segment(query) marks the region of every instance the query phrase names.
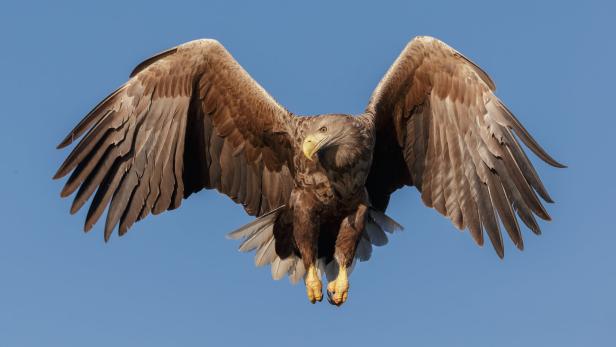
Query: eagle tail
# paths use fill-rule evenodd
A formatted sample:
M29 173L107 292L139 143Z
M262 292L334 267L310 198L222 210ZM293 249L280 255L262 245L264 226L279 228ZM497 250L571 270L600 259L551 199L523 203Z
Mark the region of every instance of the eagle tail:
M255 266L260 267L271 263L272 279L279 280L288 274L291 284L295 284L304 277L305 269L301 258L293 254L283 260L276 254L275 247L276 242L273 231L277 218L286 207L284 205L263 215L251 222L227 234L228 239L243 239L238 251L247 252L256 250L255 259ZM404 229L401 225L391 218L378 210L370 209L367 222L356 250L355 258L348 272L350 276L357 260L364 261L370 259L372 252L372 246L382 246L388 243L387 233L391 233ZM319 258L317 262L318 276L325 275L329 282L336 278L338 270L337 262L333 259L327 263L326 258Z
M295 284L304 277L305 271L303 263L299 257L293 254L282 260L276 253L276 242L274 234L274 225L279 215L287 206L283 205L263 215L251 222L227 234L227 237L231 239L243 239L239 247L239 251L244 252L249 252L256 249L255 260L255 266L260 267L271 263L272 278L277 281L287 274L292 284Z

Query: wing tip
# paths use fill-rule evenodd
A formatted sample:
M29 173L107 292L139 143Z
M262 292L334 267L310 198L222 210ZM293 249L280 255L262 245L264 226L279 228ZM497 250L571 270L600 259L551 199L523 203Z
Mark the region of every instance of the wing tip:
M115 224L110 230L105 230L104 235L104 242L107 243L108 243L110 239L112 234L113 234L113 230L115 229ZM107 229L107 227L105 228Z
M504 246L503 242L497 245L496 245L493 243L492 243L494 251L495 251L497 255L500 260L503 260L505 255Z
M495 244L496 243L492 242L493 247L496 253L501 260L504 259L505 253L504 248L504 244L502 238L501 238L499 243Z
M537 142L529 132L501 100L497 99L497 105L504 113L508 117L511 124L509 125L513 130L519 139L537 156L546 163L557 168L567 168L568 166L557 161Z
M70 212L71 216L72 215L76 214L80 209L82 205L77 203L77 200L75 199L72 204L69 212ZM89 229L88 230L84 230L85 232L89 231Z
M65 176L67 174L62 172L62 168L59 168L52 177L52 180L57 180Z
M548 163L552 166L558 168L568 168L568 165L564 164L561 163L556 161L557 160L552 159L553 161L553 163Z
M72 132L66 136L57 146L56 144L56 149L62 149L66 147L71 144L74 140L75 137L73 132L72 134Z
M537 143L538 148L534 148L532 147L527 145L536 155L546 163L551 166L557 168L562 168L560 169L568 168L568 166L559 162L550 155L542 148L538 146L538 144Z

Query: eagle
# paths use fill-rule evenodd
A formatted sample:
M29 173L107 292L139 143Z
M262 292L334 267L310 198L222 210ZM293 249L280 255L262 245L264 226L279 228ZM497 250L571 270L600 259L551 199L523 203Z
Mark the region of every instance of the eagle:
M60 194L64 198L76 192L70 211L73 215L92 197L83 228L89 232L107 208L103 239L108 240L117 226L120 237L145 216L179 208L183 199L203 189L215 189L242 206L256 220L228 234L231 239L242 239L239 251L256 251L255 265L271 264L272 278L289 277L294 284L303 278L310 303L323 300L322 277L327 278L327 300L338 307L348 299L350 274L357 260L364 261L371 257L372 247L387 243L387 233L403 228L385 213L392 193L406 186L413 186L420 192L423 203L450 219L456 229L467 230L478 245L483 245L485 232L500 259L504 256L502 226L517 249L524 249L518 218L535 234L541 234L536 218L551 220L541 201L553 202L521 144L550 166L565 168L545 151L495 94L495 84L484 70L463 55L438 39L422 36L411 39L374 90L364 111L361 115L333 114L298 116L279 104L239 65L221 43L212 39L195 40L172 48L141 62L131 73L128 81L95 106L57 146L61 149L80 139L54 176L54 180L70 174Z

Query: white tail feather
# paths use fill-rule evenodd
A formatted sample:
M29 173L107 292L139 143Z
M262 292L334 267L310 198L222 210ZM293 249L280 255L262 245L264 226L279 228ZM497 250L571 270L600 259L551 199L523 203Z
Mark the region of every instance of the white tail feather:
M269 212L249 223L227 234L227 238L231 239L235 239L246 238L268 224L273 224L277 216L279 211L284 207L284 205Z
M287 275L289 276L291 283L295 284L304 277L305 271L303 263L299 257L292 255L285 259L281 259L276 253L275 249L276 241L273 232L273 227L279 212L286 206L281 206L228 234L227 237L231 239L243 239L238 251L245 252L256 250L254 262L258 268L267 264L271 264L271 271L273 280L278 280Z
M291 267L294 263L294 257L288 257L285 259L281 259L277 257L272 263L271 272L272 270L272 277L274 280L278 280L282 278L286 274L288 274Z
M392 233L396 231L401 231L405 228L401 225L391 218L382 212L371 208L369 209L371 219L383 230L387 232Z
M388 240L387 236L381 227L371 220L366 223L364 232L368 235L370 242L376 246L382 246L387 244Z
M289 274L289 278L292 284L294 284L298 283L301 278L302 280L305 274L305 268L303 262L299 257L293 256L294 258L294 266L292 266L290 271Z
M372 246L369 238L366 232L364 232L360 240L356 249L355 257L361 261L366 261L370 259L372 252Z
M256 253L255 258L255 265L258 267L271 263L277 256L275 250L275 239L273 233L266 242L260 247Z

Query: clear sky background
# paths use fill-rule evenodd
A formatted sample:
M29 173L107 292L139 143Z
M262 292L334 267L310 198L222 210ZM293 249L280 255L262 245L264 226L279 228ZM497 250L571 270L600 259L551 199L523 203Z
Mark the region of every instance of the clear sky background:
M28 2L5 1L0 7L0 160L0 346L315 346L414 346L616 346L616 257L614 165L614 118L615 6L611 3L582 2L464 1L334 2L296 2L172 1ZM104 244L101 224L88 234L81 233L85 212L69 216L70 200L58 197L62 184L50 178L68 152L55 150L55 145L92 106L126 80L133 66L154 53L194 38L216 38L227 47L241 65L281 103L295 113L362 112L374 87L408 41L418 34L438 37L480 64L497 82L497 93L552 155L570 168L558 171L532 158L557 204L547 206L555 221L541 224L544 234L538 237L524 229L526 251L519 253L507 239L505 260L499 260L490 246L478 248L467 233L457 232L448 220L421 204L417 191L411 187L395 194L388 213L407 227L352 273L350 299L343 307L308 303L303 285L291 286L287 280L271 281L269 268L253 268L253 255L237 253L237 244L223 235L250 220L241 207L213 191L202 192L183 203L182 208L137 223L127 235Z

